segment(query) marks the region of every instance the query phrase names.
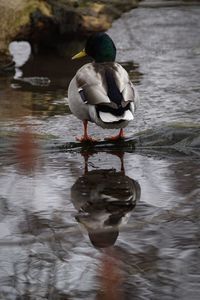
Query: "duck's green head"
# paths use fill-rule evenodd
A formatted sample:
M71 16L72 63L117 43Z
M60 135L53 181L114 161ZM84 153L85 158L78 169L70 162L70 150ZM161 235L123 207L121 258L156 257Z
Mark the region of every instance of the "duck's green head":
M73 59L80 58L86 55L87 55L93 58L95 62L101 63L104 62L111 62L115 61L116 53L116 48L113 41L112 40L106 33L96 33L89 38L86 43L85 49L76 55L71 58Z

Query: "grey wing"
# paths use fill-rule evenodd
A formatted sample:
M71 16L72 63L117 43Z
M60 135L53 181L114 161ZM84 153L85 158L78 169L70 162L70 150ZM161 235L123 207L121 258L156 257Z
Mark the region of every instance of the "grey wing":
M115 73L117 85L118 85L119 89L123 96L123 101L126 102L134 102L135 108L137 108L139 104L139 96L137 90L131 81L127 72L120 64L115 63L116 69L117 69Z
M136 102L137 98L138 98L135 87L134 87L129 78L129 76L125 69L118 63L111 63L99 64L91 63L82 67L78 72L76 76L77 84L78 89L81 97L84 102L92 105L105 104L112 104L112 100L109 96L108 91L108 86L109 86L107 77L105 75L107 71L111 74L121 95L122 102L122 106L126 105L127 102Z
M106 83L103 76L102 77L102 72L98 72L95 67L94 64L90 63L85 65L77 72L76 77L76 82L78 90L83 101L84 102L93 105L97 105L101 103L109 103L111 102L107 94L106 85Z

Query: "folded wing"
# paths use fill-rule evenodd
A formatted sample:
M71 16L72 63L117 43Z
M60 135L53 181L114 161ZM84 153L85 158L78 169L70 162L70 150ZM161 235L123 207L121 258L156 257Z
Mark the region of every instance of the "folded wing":
M135 97L135 93L134 88L125 69L120 65L116 63L91 63L82 67L78 72L76 77L78 90L79 90L80 96L85 103L93 105L104 104L114 108L115 109L119 108L120 106L124 107L130 102L134 102Z

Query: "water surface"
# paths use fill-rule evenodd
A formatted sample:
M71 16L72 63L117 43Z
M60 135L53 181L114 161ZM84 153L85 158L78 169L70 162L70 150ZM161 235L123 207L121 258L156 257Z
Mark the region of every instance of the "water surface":
M200 43L198 38L200 34L199 6L179 6L152 8L142 7L123 15L121 19L115 22L109 32L115 41L118 49L118 59L128 71L133 81L137 86L141 96L141 103L134 121L126 130L128 138L123 146L113 147L105 143L86 148L75 142L75 136L81 134L82 127L80 122L70 114L67 104L67 86L75 72L83 62L72 63L70 59L48 56L33 58L22 68L23 75L20 79L15 77L15 73L2 75L0 79L0 213L0 299L186 299L199 299L200 286L199 249L200 245L199 226L200 173L199 150L200 141L199 124L200 106L199 95ZM101 139L113 133L90 125L90 133Z

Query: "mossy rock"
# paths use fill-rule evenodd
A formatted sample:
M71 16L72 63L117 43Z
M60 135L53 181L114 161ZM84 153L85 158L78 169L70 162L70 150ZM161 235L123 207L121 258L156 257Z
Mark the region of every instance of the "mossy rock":
M51 17L51 8L46 1L34 0L28 0L30 1L22 0L0 0L0 25L1 29L0 34L0 49L1 53L8 54L8 44L26 27L30 25L31 19L31 15L34 11L39 10L43 15L47 17Z
M112 21L121 15L125 11L129 10L137 6L139 0L128 0L124 1L118 0L106 1L62 0L0 0L0 54L8 55L8 45L13 40L26 40L30 42L34 51L37 52L41 49L52 50L54 51L59 49L63 42L67 41L66 46L68 47L73 40L84 40L91 32L104 31L111 27ZM5 62L5 58L1 58L0 65Z

